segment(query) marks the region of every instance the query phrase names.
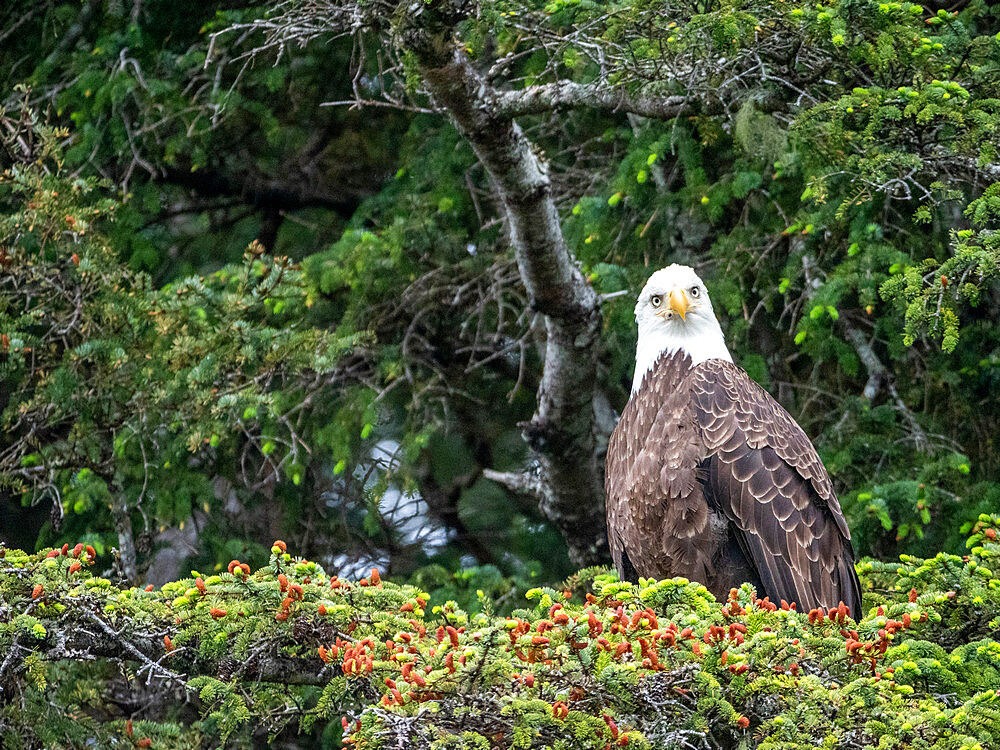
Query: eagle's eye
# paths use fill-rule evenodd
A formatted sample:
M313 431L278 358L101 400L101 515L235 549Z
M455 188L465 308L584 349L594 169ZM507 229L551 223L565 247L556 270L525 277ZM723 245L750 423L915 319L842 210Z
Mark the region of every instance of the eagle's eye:
M700 290L698 286L693 286L690 290L690 292L691 296L697 298L700 294Z
M650 302L654 308L660 307L662 303L662 297L659 295L652 295L650 298Z

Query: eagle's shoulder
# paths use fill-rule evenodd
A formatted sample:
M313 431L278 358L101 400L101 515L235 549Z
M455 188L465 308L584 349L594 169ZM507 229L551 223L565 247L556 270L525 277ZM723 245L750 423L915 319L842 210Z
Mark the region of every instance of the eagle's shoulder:
M612 445L625 448L627 442L645 443L649 433L661 418L674 410L686 407L689 402L689 390L684 383L692 372L691 357L684 352L680 350L662 354L644 376L638 389L630 397L612 435Z
M606 486L608 497L633 496L642 484L652 486L658 483L664 463L673 466L690 464L692 469L698 462L701 451L695 440L698 434L687 381L691 373L691 359L685 352L664 353L645 376L639 389L632 394L610 438L606 461Z
M750 378L742 368L728 361L713 358L693 367L688 378L691 396L706 448L711 453L717 453L725 460L727 454L736 455L743 441L752 449L770 448L812 486L817 495L826 503L845 538L851 538L829 476L812 442L796 421L764 388Z

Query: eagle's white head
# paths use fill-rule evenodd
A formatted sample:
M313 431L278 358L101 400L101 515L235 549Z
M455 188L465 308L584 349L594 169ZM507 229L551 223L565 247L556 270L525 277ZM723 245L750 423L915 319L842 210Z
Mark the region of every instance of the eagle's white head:
M690 266L672 264L652 274L640 294L635 307L635 315L638 326L638 337L635 372L632 389L633 394L639 389L644 375L664 351L684 350L696 364L715 358L732 361L719 323L716 317L704 283Z

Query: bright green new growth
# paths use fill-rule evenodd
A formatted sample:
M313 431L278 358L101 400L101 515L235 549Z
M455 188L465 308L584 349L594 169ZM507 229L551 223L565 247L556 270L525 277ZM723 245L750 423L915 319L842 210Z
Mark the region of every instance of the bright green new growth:
M856 623L841 610L799 612L760 599L745 585L719 605L702 585L679 579L628 584L585 570L561 589L530 589L526 606L505 617L493 615L488 600L479 614L469 614L448 601L435 606L418 588L381 581L377 573L355 583L328 576L318 564L293 557L276 541L268 566L251 573L233 560L228 572L176 581L156 590L124 589L89 572L94 552L82 546L29 554L7 549L0 560L0 597L11 614L0 627L0 683L8 697L2 710L6 746L110 746L117 741L155 747L183 747L211 741L237 747L250 737L310 735L333 747L341 726L354 747L533 748L682 747L691 742L726 748L855 747L969 749L1000 743L1000 643L994 640L1000 620L998 517L983 516L969 541L968 557L905 558L899 563L864 562L859 566L868 612ZM165 699L156 719L126 723L128 711L110 704L107 691L122 677L112 663L124 664L127 681ZM199 721L180 701L198 694Z

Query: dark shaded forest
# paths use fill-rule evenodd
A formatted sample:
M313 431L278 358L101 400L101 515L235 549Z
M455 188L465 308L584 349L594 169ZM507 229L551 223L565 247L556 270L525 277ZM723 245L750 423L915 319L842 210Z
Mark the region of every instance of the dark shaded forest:
M866 747L888 732L898 747L989 747L996 738L998 563L1000 372L1000 9L986 1L926 2L720 0L503 2L11 0L0 9L0 546L0 731L4 747L341 746L342 735L360 747ZM705 281L735 360L800 422L829 471L851 530L869 612L851 628L841 614L777 611L746 588L717 604L696 582L617 583L605 537L603 471L608 438L629 396L635 352L634 299L652 271L674 262L692 265Z

